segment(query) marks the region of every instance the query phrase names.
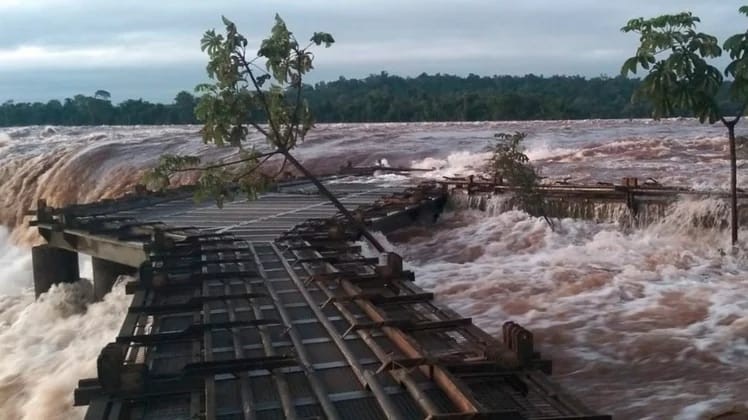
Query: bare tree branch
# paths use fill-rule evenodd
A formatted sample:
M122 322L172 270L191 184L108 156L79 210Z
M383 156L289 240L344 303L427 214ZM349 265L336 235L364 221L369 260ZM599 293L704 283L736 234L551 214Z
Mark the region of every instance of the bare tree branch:
M252 121L249 121L249 124L259 132L265 136L268 137L268 132L258 124Z
M280 141L280 133L275 123L272 118L268 103L267 98L265 94L260 87L244 55L240 55L240 59L248 74L260 99L266 114L267 120L268 118L268 123L275 136L276 142L273 144L280 149L281 149L280 145L276 144Z
M223 167L230 166L237 164L246 162L254 159L261 158L268 158L274 155L279 153L279 151L274 151L272 152L266 153L245 158L233 161L225 162L217 164L210 165L203 167L195 167L175 169L171 172L177 173L178 172L201 171L216 169Z
M746 110L746 108L748 105L748 104L743 104L741 108L738 112L733 121L731 122L736 125L743 116Z
M271 179L275 179L282 174L286 167L288 163L288 159L284 154L284 158L280 168L278 171Z
M258 169L272 157L275 153L265 157L253 167L247 171L238 175L234 177L232 181L236 182L243 178L248 176L255 172Z
M300 120L298 115L300 108L301 103L302 83L302 77L299 73L296 89L297 89L296 101L292 117L291 132L294 137L295 137L298 130ZM302 56L299 50L296 51L297 57L297 64L301 69L302 61ZM296 143L295 138L294 139L294 144Z

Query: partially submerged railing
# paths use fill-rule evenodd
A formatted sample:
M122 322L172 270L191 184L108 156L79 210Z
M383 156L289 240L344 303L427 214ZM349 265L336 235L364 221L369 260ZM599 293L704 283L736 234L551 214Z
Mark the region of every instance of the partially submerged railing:
M703 191L662 185L653 181L642 183L636 178L624 178L620 186L609 183L579 184L560 183L536 186L535 190L543 202L543 211L545 216L562 218L566 217L620 222L630 225L647 225L666 217L673 204L688 200L702 200L709 199L727 202L730 196L728 192L720 191ZM437 182L445 191L455 196L463 195L469 198L469 204L483 209L487 207L489 199L493 197L511 197L515 193L522 193L517 188L490 180L469 176L471 177L447 178ZM741 222L748 222L748 193L739 192L738 201ZM727 214L713 214L695 223L727 226ZM505 203L507 209L518 207L508 198Z

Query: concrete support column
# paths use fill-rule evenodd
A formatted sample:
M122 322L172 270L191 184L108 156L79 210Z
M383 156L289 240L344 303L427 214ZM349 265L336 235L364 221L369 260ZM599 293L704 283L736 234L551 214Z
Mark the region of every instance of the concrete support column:
M138 270L136 269L125 265L94 257L92 257L92 261L94 293L94 297L95 301L100 301L112 288L117 279L121 275L132 275Z
M45 245L41 245L32 248L32 262L35 293L37 298L43 293L47 292L53 284L62 283L70 283L78 281L80 277L79 272L78 256L76 252L66 250Z

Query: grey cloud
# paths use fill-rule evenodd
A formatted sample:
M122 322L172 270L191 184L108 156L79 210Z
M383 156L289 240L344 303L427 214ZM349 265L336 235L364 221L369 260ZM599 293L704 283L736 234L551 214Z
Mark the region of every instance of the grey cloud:
M93 95L96 90L103 89L111 92L113 102L120 102L127 99L141 99L163 102L170 102L180 90L190 90L197 83L203 81L203 67L175 68L148 67L139 69L99 69L64 72L45 70L11 74L0 77L0 103L8 99L45 102L51 99L61 99L79 94Z
M629 18L689 10L702 17L701 30L723 37L746 28L746 19L736 13L741 1L665 0L631 0L627 1L573 0L561 1L539 0L508 1L504 0L406 0L354 1L334 0L240 1L166 1L39 0L24 2L0 3L0 57L16 52L14 59L0 65L0 99L42 99L66 96L102 88L122 92L122 98L133 96L156 100L170 100L178 89L189 89L202 80L204 60L197 43L204 29L219 27L222 13L235 21L249 38L258 39L266 34L277 11L300 37L319 29L333 33L338 42L331 50L319 51L315 79L333 79L340 75L355 77L386 70L394 74L415 75L421 72L539 74L580 74L589 76L617 73L621 62L634 51L636 38L618 31ZM17 53L20 47L36 47L52 56L55 51L71 52L47 59ZM117 53L120 64L107 62L106 49Z

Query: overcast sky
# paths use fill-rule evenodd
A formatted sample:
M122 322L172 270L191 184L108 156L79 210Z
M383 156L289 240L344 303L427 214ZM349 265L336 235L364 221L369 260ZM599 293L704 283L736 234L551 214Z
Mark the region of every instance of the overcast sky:
M359 0L0 0L0 102L10 99L21 101L61 98L79 93L91 94L98 89L110 90L114 102L129 98L170 102L179 90L190 90L204 79L205 57L199 48L199 40L206 29L221 28L220 15L227 15L252 42L263 38L271 26L274 14L278 11L299 39L307 39L313 31L331 32L338 42L328 50L318 50L312 81L364 76L384 70L396 75L413 76L422 73L486 74L575 74L590 76L617 74L624 59L633 54L637 36L619 32L629 18L690 10L702 18L701 30L721 37L746 30L748 19L736 13L743 1L711 0Z

